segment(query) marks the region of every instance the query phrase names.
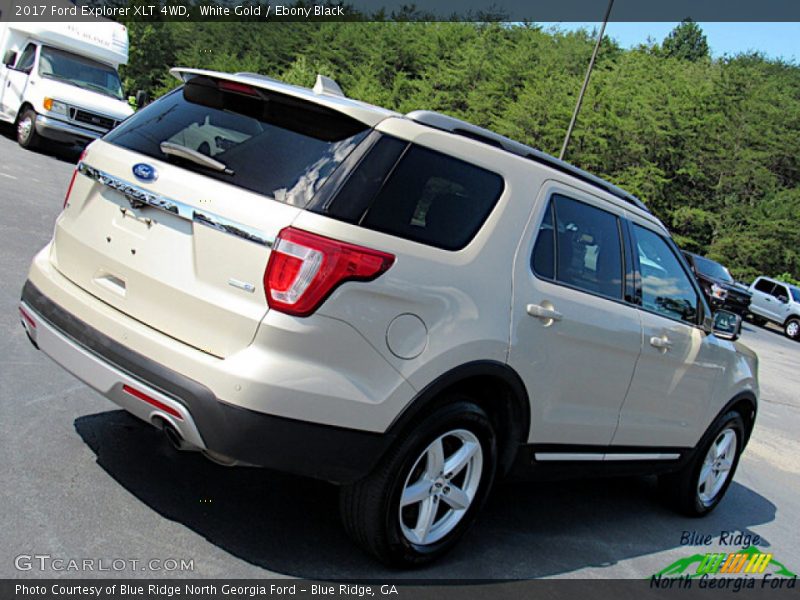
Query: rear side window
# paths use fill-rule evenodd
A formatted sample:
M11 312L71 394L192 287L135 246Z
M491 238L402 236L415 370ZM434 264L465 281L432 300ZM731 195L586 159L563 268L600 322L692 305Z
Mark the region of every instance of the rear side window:
M532 268L539 277L556 281L589 292L621 300L623 289L623 270L622 247L618 218L611 213L560 195L554 195L550 202L536 241L532 257Z
M318 212L371 229L448 250L459 250L468 244L483 224L497 202L504 189L504 179L495 173L448 155L383 135L351 174L331 202L326 205L310 208Z
M336 168L366 136L369 129L366 125L342 114L310 102L242 84L197 76L184 86L138 112L105 137L106 141L154 158L173 163L189 170L268 196L285 203L304 207ZM186 149L195 155L194 159L164 150L165 142L174 149ZM203 161L203 156L214 160Z

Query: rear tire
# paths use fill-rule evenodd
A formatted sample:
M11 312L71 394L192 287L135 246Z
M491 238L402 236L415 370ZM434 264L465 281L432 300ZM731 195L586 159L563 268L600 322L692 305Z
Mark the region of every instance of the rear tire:
M36 116L36 112L30 108L26 108L19 117L16 124L16 137L19 145L24 148L33 150L39 147L41 139L35 128Z
M731 411L718 418L709 430L691 461L681 471L659 476L659 486L664 496L675 509L688 516L701 517L711 512L723 498L735 474L745 439L745 431L744 420L738 411Z
M785 322L784 329L785 336L791 339L796 341L800 341L800 320L796 317L792 317Z
M359 545L387 565L405 567L421 565L435 560L450 550L473 524L493 485L497 462L497 445L496 434L486 413L466 397L459 396L427 417L399 441L370 475L356 483L342 488L340 492L340 510L344 526L349 536Z
M757 326L762 327L766 326L767 320L761 317L754 315L751 313L750 315L753 323Z

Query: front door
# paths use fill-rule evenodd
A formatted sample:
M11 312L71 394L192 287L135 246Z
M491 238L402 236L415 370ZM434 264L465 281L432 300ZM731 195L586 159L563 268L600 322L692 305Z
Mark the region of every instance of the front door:
M529 441L536 444L559 444L564 452L577 445L605 447L610 443L641 346L641 332L638 310L625 302L627 260L623 249L620 219L622 212L586 193L554 183L544 187L531 219L532 227L520 246L514 270L510 364L524 380L531 402L531 428Z
M15 118L23 101L25 90L28 83L29 75L33 68L35 62L36 50L36 44L29 43L23 52L18 58L14 68L6 68L6 75L2 90L2 110L4 114L11 118Z
M631 216L633 244L641 277L641 316L643 336L642 352L620 416L619 428L614 437L613 445L625 446L686 448L694 446L708 422L708 412L716 378L725 362L720 340L702 330L700 323L705 307L687 269L678 257L677 250L662 233Z

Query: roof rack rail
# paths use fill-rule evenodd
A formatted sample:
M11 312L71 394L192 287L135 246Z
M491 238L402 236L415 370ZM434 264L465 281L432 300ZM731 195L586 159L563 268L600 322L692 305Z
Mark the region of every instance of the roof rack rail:
M643 202L633 195L603 179L546 153L491 131L453 117L432 111L418 110L404 115L409 119L424 125L473 139L504 150L521 157L543 164L579 179L603 190L649 213L650 211Z

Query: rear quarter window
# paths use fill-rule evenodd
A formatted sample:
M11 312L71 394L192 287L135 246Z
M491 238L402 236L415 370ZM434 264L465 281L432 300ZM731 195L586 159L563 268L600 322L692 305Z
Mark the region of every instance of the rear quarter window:
M460 250L471 241L492 211L503 191L505 185L502 176L483 168L437 151L384 136L356 168L331 203L316 212L358 224L364 227L447 250Z

